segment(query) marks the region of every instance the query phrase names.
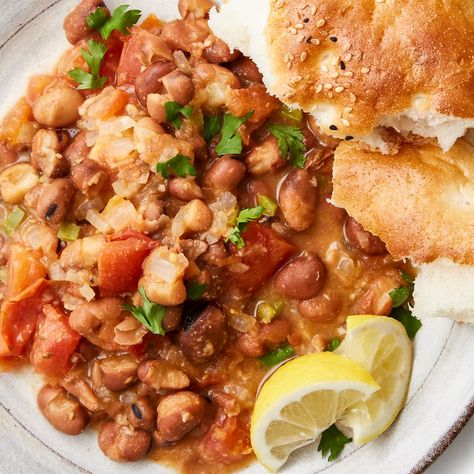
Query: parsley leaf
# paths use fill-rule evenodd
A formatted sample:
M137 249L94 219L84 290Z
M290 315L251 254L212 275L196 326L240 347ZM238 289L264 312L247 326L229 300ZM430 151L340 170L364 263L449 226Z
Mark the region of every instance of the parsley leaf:
M97 41L89 40L88 43L88 50L82 48L81 53L89 68L90 72L87 72L80 68L76 68L68 72L68 75L74 80L79 83L78 89L98 89L103 87L108 78L99 76L101 64L107 51L107 46Z
M393 309L390 315L393 318L397 320L404 326L409 338L414 338L416 334L422 325L421 321L413 315L410 308L399 307L394 309Z
M411 294L411 289L408 287L400 287L396 289L395 289L390 292L389 291L389 295L392 300L392 304L393 308L396 308L401 306L405 303L406 303L409 298Z
M184 107L177 102L173 101L169 101L164 104L166 114L166 118L167 122L173 125L176 129L180 129L182 125L182 116L187 118L191 117L194 109L190 106Z
M114 30L120 31L124 36L130 34L129 28L138 22L141 16L141 10L127 10L130 5L121 5L114 10L110 18L108 18L105 12L100 7L88 16L87 21L88 26L99 31L103 39L107 40Z
M234 227L229 235L226 240L232 242L239 249L243 247L245 243L241 235L242 232L244 232L249 222L254 221L260 218L263 214L266 209L262 206L256 206L258 207L244 209L240 211L238 216Z
M276 365L292 356L295 352L294 348L290 344L285 344L270 352L263 356L259 357L259 360L269 367Z
M165 329L161 326L167 309L163 306L152 302L148 299L143 287L139 287L139 292L143 301L143 306L141 307L130 305L123 305L124 309L131 312L136 319L140 322L150 331L154 334L165 335Z
M351 438L347 438L344 434L339 431L335 425L332 425L322 433L320 441L318 447L318 451L322 451L322 456L325 457L330 453L328 460L333 461L337 458L342 451L345 445L353 440Z
M216 153L220 156L227 154L240 154L242 151L242 138L237 132L240 126L242 125L253 115L254 111L252 110L243 117L236 117L229 113L225 113L223 120L223 123L221 131L221 140L215 149Z
M189 157L179 154L177 154L172 158L162 163L157 163L156 168L157 172L161 174L167 180L172 172L175 176L184 177L191 175L191 176L195 176L197 172L191 161Z
M279 150L283 159L288 160L296 167L300 168L304 168L306 147L304 143L304 137L300 128L289 125L272 125L270 128L270 133L277 139Z
M201 299L201 298L206 291L207 289L207 284L203 283L204 284L200 284L195 282L191 282L186 286L187 292L187 298L194 301Z
M331 352L335 350L340 346L341 342L340 338L334 337L329 343L326 350Z
M215 116L211 115L204 118L204 124L203 135L206 142L209 143L217 134L220 130L222 125L220 116Z

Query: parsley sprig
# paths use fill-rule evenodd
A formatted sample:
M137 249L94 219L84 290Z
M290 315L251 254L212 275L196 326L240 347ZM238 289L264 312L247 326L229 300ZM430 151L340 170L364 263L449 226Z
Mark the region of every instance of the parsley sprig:
M127 10L130 5L121 5L115 9L110 17L106 13L103 8L99 7L87 17L87 23L90 28L99 31L103 39L107 40L114 30L120 31L124 36L130 34L129 28L138 22L141 16L141 10Z
M103 59L107 51L107 46L100 42L93 40L88 40L88 50L82 48L81 53L89 68L89 73L80 68L76 68L68 72L68 75L79 84L78 89L98 89L103 87L107 80L107 78L100 75L100 70Z
M205 116L204 118L203 137L208 144L217 134L221 130L222 124L222 120L220 116L209 115L211 116Z
M236 117L229 113L225 113L223 120L223 123L221 131L221 139L215 149L216 153L220 156L227 154L240 154L243 148L242 139L238 131L238 130L255 112L252 110L242 117Z
M190 118L194 109L190 106L183 106L177 102L173 101L164 102L164 106L166 114L166 122L172 124L176 129L180 129L182 125L182 117Z
M181 177L192 176L196 176L197 172L195 167L193 165L190 158L184 155L178 154L172 158L162 163L157 163L156 168L157 172L161 174L163 178L168 179L171 174Z
M135 318L154 334L165 335L165 331L162 325L166 310L164 306L151 302L148 298L143 287L139 287L139 292L143 301L143 306L139 307L134 305L123 305L124 309L132 313Z
M258 219L264 214L265 208L262 206L256 206L258 207L244 209L240 211L236 221L236 224L227 238L227 240L233 243L239 249L244 247L245 243L241 233L244 232L249 222L254 221Z
M206 283L200 284L196 282L190 282L186 285L187 295L187 299L194 301L200 300L206 291L207 289L207 285Z
M353 440L351 438L347 438L344 434L339 431L335 425L332 425L322 433L320 441L318 447L318 451L321 451L323 457L325 457L329 454L328 460L333 461L337 458L342 451L345 445Z
M283 159L290 161L295 167L304 168L305 160L306 147L304 143L304 137L300 128L290 125L272 125L270 128L270 132L277 140L280 153Z

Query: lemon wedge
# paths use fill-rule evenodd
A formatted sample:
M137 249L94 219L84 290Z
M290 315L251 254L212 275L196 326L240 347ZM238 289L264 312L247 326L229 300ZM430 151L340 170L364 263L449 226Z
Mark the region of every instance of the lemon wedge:
M342 417L350 407L367 401L380 387L371 375L361 366L340 355L328 352L304 355L289 361L275 371L263 385L256 401L251 422L251 438L252 446L259 462L271 471L276 471L284 464L291 452L316 440L322 432Z
M347 335L335 353L342 355L364 367L373 377L382 388L367 400L361 400L348 410L338 422L352 430L351 435L355 444L362 445L372 440L381 434L391 425L403 406L405 401L411 376L412 360L412 345L403 325L393 318L382 316L348 316L347 323Z

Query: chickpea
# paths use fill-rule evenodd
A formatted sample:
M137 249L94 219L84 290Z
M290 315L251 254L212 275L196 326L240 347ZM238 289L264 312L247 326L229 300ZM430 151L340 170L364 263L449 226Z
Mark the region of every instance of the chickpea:
M47 176L51 178L56 178L66 176L69 169L69 162L62 156L60 152L64 145L65 141L63 133L48 129L40 129L34 136L32 145L31 162L36 169L41 171Z
M175 69L176 69L176 65L172 62L168 62L158 61L160 62L153 63L138 75L135 81L135 92L140 103L145 107L147 106L147 98L149 94L156 93L162 93L163 89L163 84L161 79Z
M162 390L180 390L189 386L190 384L190 380L186 373L173 367L165 362L158 360L149 360L142 363L138 368L138 376L141 382L153 388L157 391Z
M186 325L186 320L183 329L179 332L178 341L180 346L186 358L192 362L197 363L206 362L211 359L221 351L227 339L226 322L225 317L221 310L215 306L209 305L191 322Z
M165 206L165 202L161 200L157 200L155 201L149 201L146 205L143 215L144 219L148 221L156 221L164 214Z
M68 397L66 393L62 388L45 385L39 392L37 398L38 405L42 413L52 426L63 433L70 435L78 435L83 431L88 422L87 413L74 398Z
M249 172L255 175L259 175L273 172L285 166L285 162L281 157L276 138L271 135L262 142L262 144L252 149L245 159Z
M203 57L210 63L228 63L233 61L239 58L241 54L237 49L231 52L229 48L226 43L222 40L212 35L207 41L212 41L212 44L203 50Z
M108 177L107 173L97 161L86 158L79 163L72 166L71 173L71 177L75 187L89 198L93 198L99 195L108 182Z
M33 104L33 114L36 121L43 125L51 127L64 127L72 124L80 118L79 112L79 108L85 100L80 92L66 85L62 85L47 89L44 94L38 97Z
M175 442L181 439L194 428L200 424L204 416L206 409L206 404L205 399L193 392L187 391L183 391L175 394L168 395L162 399L157 409L157 431L155 439L164 443Z
M98 366L100 367L102 383L107 389L116 392L125 390L131 386L137 379L137 372L138 364L130 355L125 355L121 356L111 356L97 361Z
M202 200L194 199L181 208L173 219L171 231L172 235L177 236L181 236L187 233L197 233L206 231L211 225L213 221L213 215L210 209Z
M289 227L293 230L298 232L308 229L314 223L316 208L316 187L312 184L309 173L305 170L297 170L288 174L281 186L279 197L279 204L284 217Z
M306 300L314 297L321 291L324 285L326 276L326 268L324 264L318 256L310 254L306 254L296 258L281 269L275 278L274 285L278 292L288 297L302 300Z
M82 0L80 4L75 7L66 17L64 21L64 28L67 39L71 44L75 44L88 36L90 30L87 24L87 17L99 7L103 7L103 3L102 0ZM107 8L102 9L108 13Z
M150 434L143 430L130 428L132 427L119 425L113 421L106 421L101 425L99 433L98 442L99 447L107 457L115 461L122 462L130 462L137 461L145 456L149 450L151 442L151 438Z
M66 216L70 206L74 193L74 187L71 180L64 178L59 178L52 181L51 183L43 185L38 201L37 207L37 211L41 218L52 224L58 224L62 222Z
M155 409L150 400L147 398L142 397L126 409L126 415L129 422L134 428L142 429L148 431L154 429L156 424L156 418Z
M24 199L26 194L38 184L39 180L39 176L31 164L22 162L23 163L17 163L4 169L0 175L0 191L2 199L7 203L16 204L20 204Z
M197 184L194 178L173 177L169 180L168 185L168 189L170 194L175 197L181 200L186 201L190 201L194 199L202 199L203 195L201 189Z
M182 105L184 105L191 101L194 95L194 85L191 79L182 72L178 70L174 70L162 78L162 81L167 93L171 100L179 103Z
M232 191L240 182L246 174L246 166L241 161L234 159L229 156L224 156L221 158L217 159L207 171L203 179L203 187L211 189L216 193L227 191Z
M358 223L353 217L348 217L344 227L344 234L346 241L350 246L359 250L366 255L378 255L385 254L387 251L384 243L376 236L365 230L360 223Z
M298 302L298 310L301 315L308 320L322 322L329 322L337 318L341 303L341 302L337 294L333 292L326 291L310 299Z

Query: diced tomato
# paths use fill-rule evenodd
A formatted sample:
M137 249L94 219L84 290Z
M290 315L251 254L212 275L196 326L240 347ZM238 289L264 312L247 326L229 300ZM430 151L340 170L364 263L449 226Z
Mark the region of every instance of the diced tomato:
M42 296L44 291L48 286L45 279L41 279L19 294L12 300L8 300L3 303L0 316L0 326L1 330L0 339L0 357L11 356L20 356L31 338L35 330L39 316L42 314L42 307L44 303Z
M247 271L242 273L231 273L228 284L230 289L237 289L249 294L253 293L259 290L270 277L279 269L283 262L296 252L296 248L276 233L271 229L259 223L251 222L242 234L246 245L240 250L234 249L234 253L238 255L242 255L242 263L249 267Z
M10 248L8 264L8 276L6 296L7 300L14 299L25 290L46 276L46 269L40 260L40 255L38 251L30 249L20 244L13 244Z
M130 239L112 241L105 244L102 252L99 257L98 266L98 285L100 289L101 296L108 296L128 292L133 292L137 290L137 285L142 273L142 264L154 245L153 240L151 243L143 239L129 238Z
M109 241L121 241L129 239L135 239L143 241L155 246L156 242L147 235L137 231L131 230L126 230L109 235L108 238Z
M131 35L125 38L125 43L117 72L117 85L120 86L127 84L133 84L136 78L142 70L143 66L147 66L157 60L172 60L172 55L169 49L161 38L139 27L133 27Z
M0 140L8 144L13 149L20 149L26 147L31 147L32 139L38 129L38 125L34 122L32 110L25 98L21 98L8 112L3 119L0 126Z
M33 366L37 372L50 376L59 376L65 373L70 367L70 358L73 353L80 342L81 336L69 326L67 316L60 310L50 305L43 306L43 313L39 319L35 336L30 355L30 359Z

